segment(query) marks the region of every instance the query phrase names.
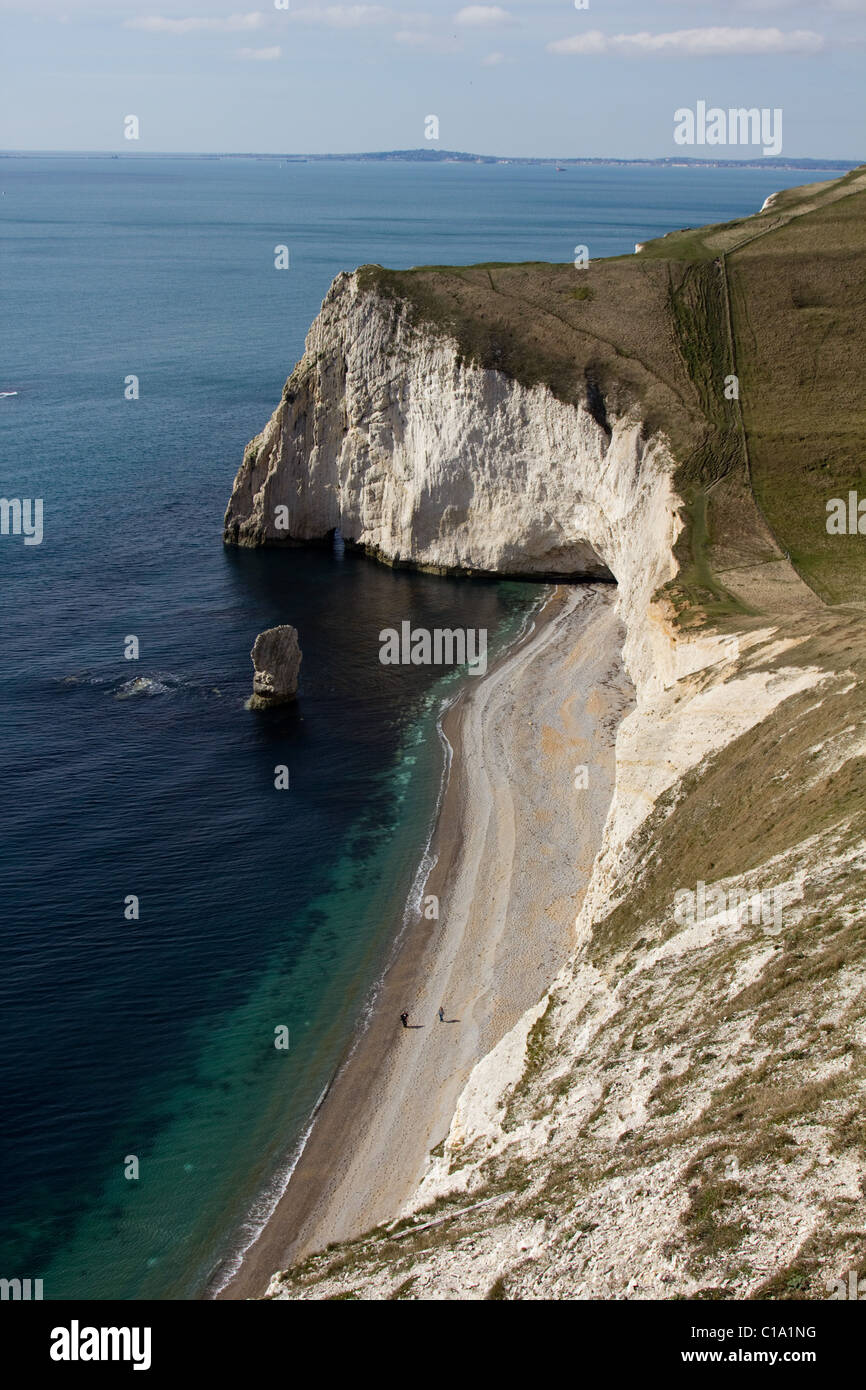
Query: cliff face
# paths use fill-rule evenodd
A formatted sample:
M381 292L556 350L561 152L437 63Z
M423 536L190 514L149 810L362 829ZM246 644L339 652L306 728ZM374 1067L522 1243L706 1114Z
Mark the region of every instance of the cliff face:
M583 406L469 361L449 334L417 326L406 303L365 288L358 274L336 280L272 420L248 448L226 516L226 540L247 545L322 538L335 529L382 560L444 570L616 578L636 707L618 730L616 792L576 930L574 958L545 996L474 1069L446 1138L401 1220L273 1279L271 1298L684 1296L820 1296L864 1251L848 1219L866 1186L862 1108L866 1055L862 1018L866 971L861 885L866 845L866 662L859 616L805 605L768 625L755 615L769 575L787 567L772 545L754 566L730 559L746 607L728 609L726 630L683 631L657 592L678 571L674 551L683 524L666 437L643 429L639 415L597 399ZM735 536L752 502L720 480L718 516ZM685 922L675 912L676 892L700 892L715 889L710 909ZM774 911L743 914L736 903L756 896Z
M863 1096L866 1085L866 922L861 897L866 858L866 673L861 616L849 612L782 629L753 629L736 641L671 644L679 678L643 683L636 707L617 730L615 795L576 928L574 955L547 992L475 1067L416 1193L392 1221L274 1276L266 1296L276 1299L395 1299L826 1298L866 1256L860 1213L866 1180ZM684 889L692 903L684 915L676 907Z
M643 622L652 594L676 571L671 551L680 528L669 449L661 435L646 440L637 414L618 416L557 400L545 385L528 388L504 374L466 363L453 339L413 326L407 306L361 287L358 274L338 276L308 336L305 355L286 384L281 403L262 433L248 446L225 517L226 541L249 546L320 539L339 527L343 537L385 562L453 572L488 572L509 575L617 578L625 615L641 616L631 633L644 645L653 638ZM638 661L648 671L652 662L646 652Z

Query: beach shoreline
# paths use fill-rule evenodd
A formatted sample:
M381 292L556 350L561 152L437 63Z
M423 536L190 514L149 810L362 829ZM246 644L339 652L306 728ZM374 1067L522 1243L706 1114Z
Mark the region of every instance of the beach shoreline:
M428 852L432 862L421 890L421 902L438 901L439 917L429 919L419 911L397 938L365 1028L355 1036L316 1112L281 1196L229 1279L206 1296L230 1300L262 1297L273 1274L319 1249L397 1217L423 1177L430 1151L446 1137L460 1092L473 1066L541 995L567 955L572 925L599 843L613 788L613 731L629 701L630 687L620 665L621 631L614 612L615 589L593 585L555 587L525 633L508 647L476 685L467 682L439 719L447 756L445 779ZM595 786L576 801L572 845L549 843L551 815L546 808L545 764L555 765L562 793L573 798L571 765L578 756L595 770ZM551 859L569 891L547 904L535 889L556 895L557 873L547 882ZM402 1029L399 1015L408 1009L410 1028Z

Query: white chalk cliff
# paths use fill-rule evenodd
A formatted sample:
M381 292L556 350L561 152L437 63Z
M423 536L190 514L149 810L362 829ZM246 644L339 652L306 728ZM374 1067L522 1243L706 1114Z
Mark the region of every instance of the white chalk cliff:
M857 1027L851 1003L866 985L866 966L859 955L824 993L826 972L841 969L814 925L816 907L802 886L810 876L839 908L844 932L853 920L848 877L866 858L849 840L845 809L827 815L820 837L798 818L798 788L811 794L864 754L863 720L849 715L863 684L842 666L830 627L820 659L799 652L807 634L748 623L738 637L678 631L657 591L676 574L674 547L683 525L671 451L664 435L646 433L638 413L595 412L466 361L448 335L414 324L408 308L346 274L335 281L272 419L246 451L226 515L226 540L245 545L316 540L336 530L383 561L446 571L548 576L614 576L626 635L624 656L638 699L617 734L617 783L601 849L576 927L575 957L544 999L477 1065L457 1108L449 1134L404 1218L426 1234L399 1246L383 1227L329 1267L329 1255L273 1280L270 1297L479 1297L547 1297L668 1296L723 1284L731 1298L748 1296L799 1258L805 1281L824 1268L818 1238L836 1239L824 1199L828 1154L839 1154L833 1189L840 1201L853 1200L866 1176L863 1154L844 1137L846 1098L864 1084L863 1051L841 1052L827 1041L833 1030ZM791 939L727 915L677 931L669 911L674 889L705 873L700 816L720 881L783 892ZM741 788L757 826L764 802L779 807L755 849L739 822ZM815 1027L789 1023L775 1003L786 979L800 990L792 1017L816 1019ZM699 778L711 767L716 791L704 802ZM839 1235L830 1274L849 1256ZM440 1222L451 1222L448 1245L439 1242ZM798 962L815 955L814 979ZM658 856L669 864L658 888ZM711 1195L719 1214L704 1214Z
M307 338L305 355L286 384L279 407L246 451L225 517L226 540L243 545L316 540L335 531L387 563L409 563L436 571L616 578L630 635L626 656L648 670L655 636L644 620L653 593L676 573L671 551L681 525L671 479L674 464L663 436L645 440L639 415L607 416L607 430L587 409L559 401L546 386L526 387L502 373L468 364L451 338L412 325L407 307L360 287L358 273L338 275Z

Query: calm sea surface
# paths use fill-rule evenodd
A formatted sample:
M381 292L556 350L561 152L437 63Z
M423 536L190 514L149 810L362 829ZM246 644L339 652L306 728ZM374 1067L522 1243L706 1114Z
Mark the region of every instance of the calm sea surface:
M771 191L816 177L775 171L586 169L561 175L543 168L29 158L0 160L0 393L0 449L0 497L44 499L43 544L0 536L0 767L2 771L0 1069L3 1114L0 1183L0 1276L43 1278L45 1299L193 1297L221 1270L263 1213L372 992L426 847L443 769L435 715L465 676L378 664L379 629L395 625L487 627L501 645L517 632L538 595L537 585L443 579L390 571L340 549L255 553L223 549L220 522L244 444L268 419L333 275L368 261L393 266L497 260L570 260L578 242L603 257L675 228L754 212ZM298 706L259 717L243 709L251 687L250 647L258 631L281 621L297 626L304 655ZM290 247L291 271L274 271L275 245ZM274 768L289 766L291 790L275 791ZM123 399L127 376L139 377L140 399ZM140 659L124 660L125 638L139 638ZM289 1028L289 1052L273 1046L279 1026ZM128 896L139 898L138 921L123 916Z

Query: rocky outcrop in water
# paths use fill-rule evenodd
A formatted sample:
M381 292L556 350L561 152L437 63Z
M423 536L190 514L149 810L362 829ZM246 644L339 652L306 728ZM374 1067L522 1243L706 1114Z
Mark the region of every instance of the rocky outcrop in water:
M260 633L256 640L251 655L255 669L254 680L254 692L248 704L249 709L265 709L292 701L296 697L302 654L299 647L297 630L289 625L280 625Z

